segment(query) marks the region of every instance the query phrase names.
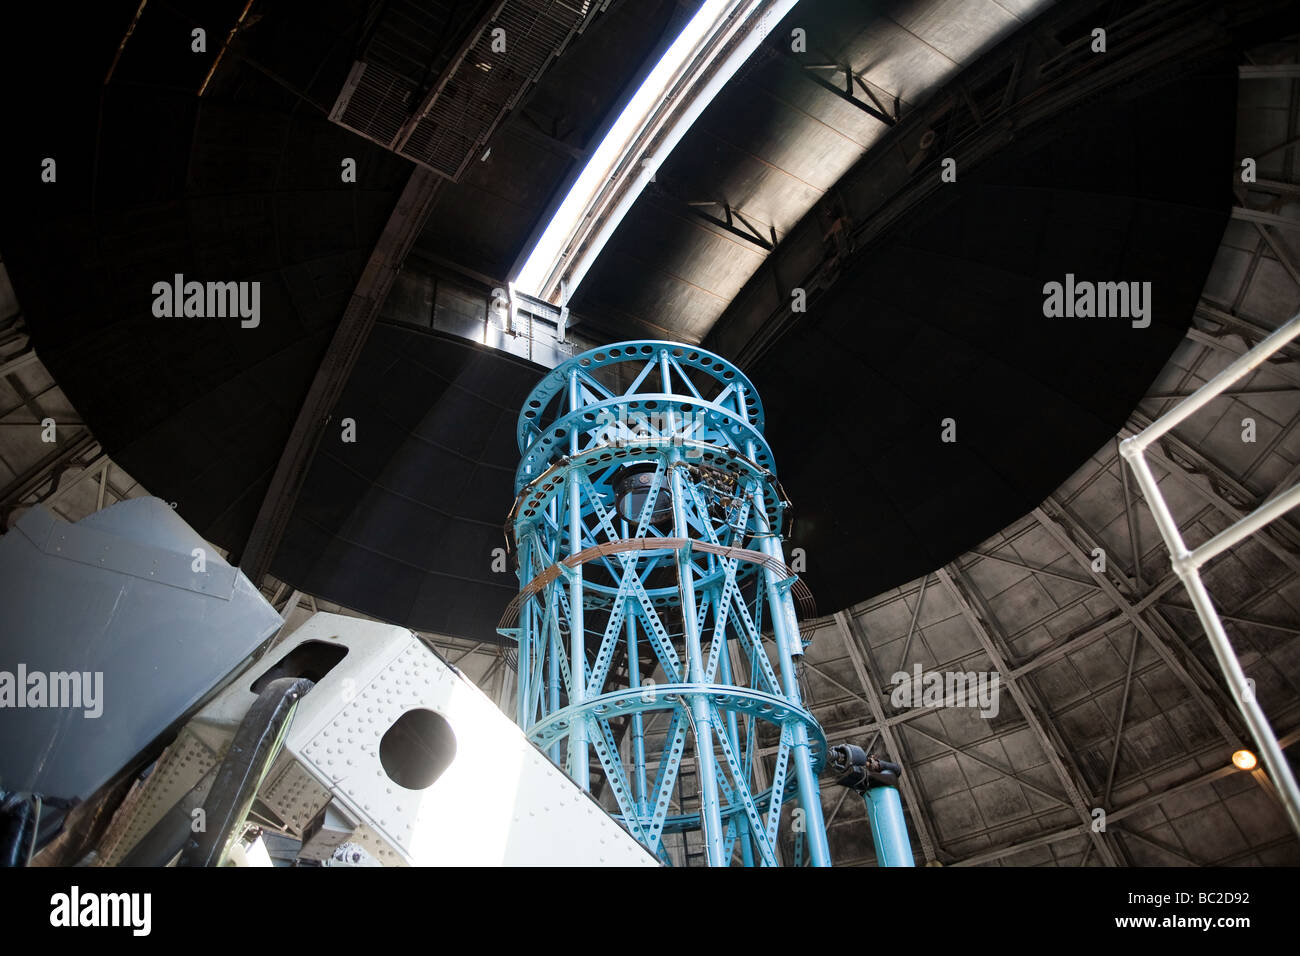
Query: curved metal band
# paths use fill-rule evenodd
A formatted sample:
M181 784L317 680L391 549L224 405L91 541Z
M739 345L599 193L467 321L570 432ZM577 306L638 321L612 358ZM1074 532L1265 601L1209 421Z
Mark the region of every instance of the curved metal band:
M582 406L565 414L538 432L535 438L524 451L516 471L516 488L521 489L533 481L535 475L561 459L576 456L570 450L569 439L574 432L597 439L620 420L617 413L631 409L639 414L676 415L704 420L706 430L719 440L692 440L700 446L732 450L738 454L751 441L756 449L756 463L771 474L775 472L772 453L761 430L728 410L707 401L688 396L665 394L651 394L643 397L656 404L643 410L642 396L618 396ZM597 441L593 444L578 449L577 455L612 445L610 441ZM678 434L659 441L660 445L676 444L684 445L686 440Z
M582 703L556 711L526 730L529 740L544 748L568 735L575 721L586 717L611 718L652 710L676 708L681 700L704 696L721 710L745 713L777 725L803 724L807 728L814 770L819 773L824 767L827 749L824 733L811 713L783 697L735 685L684 683L673 683L627 688L593 697Z
M801 637L806 641L810 638L816 615L816 603L809 588L788 565L762 552L743 548L721 546L684 537L624 538L590 547L551 565L536 576L511 599L498 625L498 630L508 631L516 626L522 605L562 574L565 567L574 568L603 556L631 552L672 552L688 547L692 550L712 554L724 559L736 559L769 568L790 582L790 593L799 611Z
M620 462L636 462L650 456L661 455L674 446L682 449L686 464L717 468L738 479L744 475L763 484L766 499L769 495L774 499L772 508L785 507L786 500L774 473L736 450L698 441L649 440L630 443L615 442L600 445L560 459L519 491L508 520L513 525L519 517L530 518L542 510L547 499L562 489L568 473L575 468L597 470L611 467ZM778 518L774 512L765 516L771 526L777 524Z
M749 378L733 364L711 352L679 343L659 340L643 340L617 343L576 356L550 371L533 389L523 403L524 411L533 415L521 415L517 428L517 439L520 452L525 451L530 444L529 435L552 401L565 398L573 371L585 376L598 369L622 363L654 361L659 354L666 352L670 362L680 368L691 368L709 375L721 386L735 385L744 391L745 416L761 431L764 425L765 415L760 397Z

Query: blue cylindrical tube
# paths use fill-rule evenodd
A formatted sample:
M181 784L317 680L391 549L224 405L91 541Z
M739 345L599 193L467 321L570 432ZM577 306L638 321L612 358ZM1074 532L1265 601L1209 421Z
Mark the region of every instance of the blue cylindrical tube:
M899 792L894 786L872 786L864 795L878 865L884 867L911 867L915 866Z

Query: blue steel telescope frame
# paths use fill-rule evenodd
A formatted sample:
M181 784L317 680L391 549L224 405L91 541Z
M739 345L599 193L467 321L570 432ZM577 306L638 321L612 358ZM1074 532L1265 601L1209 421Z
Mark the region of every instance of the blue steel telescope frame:
M784 562L781 533L786 506L763 430L763 405L749 380L732 364L704 350L670 342L634 340L588 351L551 370L526 399L518 423L519 462L511 527L521 589L501 621L500 632L518 643L517 723L581 786L591 791L591 751L626 829L667 863L664 834L700 830L708 865L779 865L778 832L785 803L798 801L791 818L797 863L806 845L812 866L830 866L818 779L826 759L825 734L802 702L796 667L805 647L795 606L812 616L811 594ZM688 739L695 759L699 812L671 806ZM759 760L760 730L779 740L770 783ZM652 744L651 723L667 718L661 747ZM775 667L762 638L765 621L773 636Z

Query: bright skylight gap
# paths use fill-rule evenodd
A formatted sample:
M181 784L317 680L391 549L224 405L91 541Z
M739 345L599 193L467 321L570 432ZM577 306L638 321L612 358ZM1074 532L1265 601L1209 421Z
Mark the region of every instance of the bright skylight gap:
M516 289L539 298L555 298L559 278L569 270L558 268L561 255L571 254L575 239L602 190L654 118L654 110L692 67L698 76L708 65L707 61L694 62L720 31L748 31L740 43L724 42L713 45L713 57L725 58L707 78L690 80L696 86L659 140L656 157L642 157L640 162L624 169L623 176L632 182L613 210L604 210L597 232L587 243L567 291L570 296L606 240L661 161L771 28L793 7L797 0L706 0L652 70L598 146L514 279Z

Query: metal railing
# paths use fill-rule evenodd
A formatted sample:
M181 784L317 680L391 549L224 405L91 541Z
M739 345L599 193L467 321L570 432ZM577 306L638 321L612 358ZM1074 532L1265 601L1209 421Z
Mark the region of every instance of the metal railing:
M1256 532L1300 502L1300 484L1268 499L1255 510L1192 550L1187 547L1143 453L1153 443L1253 371L1300 334L1299 313L1249 351L1237 358L1217 375L1139 433L1122 441L1119 449L1133 471L1170 554L1172 567L1186 588L1229 687L1259 749L1293 829L1300 835L1300 789L1270 723L1255 697L1253 686L1247 679L1200 574L1201 566Z

